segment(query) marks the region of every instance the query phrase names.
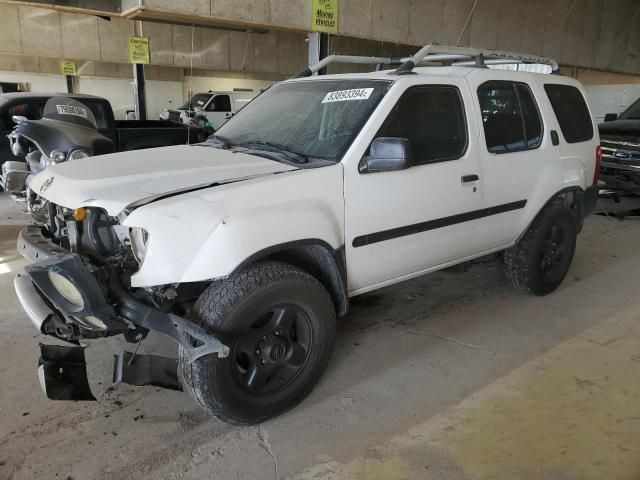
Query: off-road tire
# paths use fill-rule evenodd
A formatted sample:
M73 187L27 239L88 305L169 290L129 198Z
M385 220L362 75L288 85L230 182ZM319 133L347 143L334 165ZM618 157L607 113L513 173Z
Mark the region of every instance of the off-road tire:
M313 330L313 341L303 368L294 380L290 390L273 398L257 396L239 387L233 377L232 355L221 359L214 355L203 357L190 364L182 348L179 354L179 374L185 389L207 413L233 425L250 425L260 423L285 412L294 407L309 394L323 373L328 363L333 346L336 324L335 308L329 294L320 282L307 272L293 265L277 262L257 264L222 281L213 282L196 301L192 314L192 320L201 327L222 339L233 350L233 344L250 322L247 313L270 303L277 304L284 302L295 306L304 311Z
M545 208L529 228L522 239L514 246L504 252L504 270L509 283L516 289L532 295L542 296L550 293L557 289L564 279L571 265L575 250L577 234L577 227L574 215L561 201L557 201ZM566 231L567 243L562 267L557 275L552 279L545 278L540 268L540 264L545 240L551 229L559 225Z

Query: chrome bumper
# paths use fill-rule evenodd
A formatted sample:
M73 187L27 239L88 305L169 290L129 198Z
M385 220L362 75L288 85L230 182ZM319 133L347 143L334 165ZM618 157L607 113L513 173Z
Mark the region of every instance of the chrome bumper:
M14 280L14 287L19 301L23 309L29 318L39 331L43 332L42 326L49 317L54 314L51 308L47 305L38 292L29 277L23 274L18 274Z

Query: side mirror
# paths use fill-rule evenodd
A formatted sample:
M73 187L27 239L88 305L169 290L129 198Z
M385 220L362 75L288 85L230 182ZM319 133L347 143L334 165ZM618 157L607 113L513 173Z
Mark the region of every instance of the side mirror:
M607 113L604 118L604 122L608 122L617 120L618 116L617 114L613 113Z
M28 120L27 117L19 115L13 115L12 117L12 121L17 125L18 125Z
M405 138L385 137L375 138L371 145L369 155L363 158L359 166L359 173L371 173L404 170L410 168L413 164L413 150L410 141Z

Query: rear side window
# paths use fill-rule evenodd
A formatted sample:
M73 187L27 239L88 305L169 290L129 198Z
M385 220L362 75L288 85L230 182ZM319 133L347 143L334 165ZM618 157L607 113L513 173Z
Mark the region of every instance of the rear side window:
M486 140L488 150L493 153L508 153L537 148L541 144L543 130L542 123L537 105L530 89L526 84L516 82L500 81L494 81L483 84L478 90L478 94Z
M592 139L594 135L593 125L587 105L581 92L576 88L568 85L546 84L544 88L548 96L566 142L571 143L577 143L587 141Z
M464 154L467 144L467 134L464 110L461 98L457 88L448 86L426 86L409 88L403 95L390 114L376 137L392 137L407 138L411 143L416 163L432 163L460 158Z

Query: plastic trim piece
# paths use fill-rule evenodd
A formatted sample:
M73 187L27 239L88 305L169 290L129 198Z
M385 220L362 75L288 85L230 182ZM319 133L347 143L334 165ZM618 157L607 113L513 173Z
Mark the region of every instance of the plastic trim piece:
M412 235L461 223L467 222L490 216L521 209L527 205L527 199L514 202L473 211L415 224L400 227L355 237L352 243L354 248L361 247L406 236Z

